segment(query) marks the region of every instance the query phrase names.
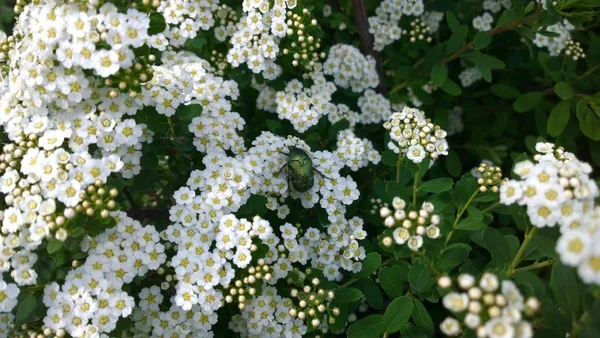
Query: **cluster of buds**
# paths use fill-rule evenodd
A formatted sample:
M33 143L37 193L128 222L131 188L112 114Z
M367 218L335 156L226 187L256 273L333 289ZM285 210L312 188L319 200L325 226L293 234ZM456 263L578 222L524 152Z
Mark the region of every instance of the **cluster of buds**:
M422 22L418 17L410 23L411 28L409 32L410 38L410 43L414 43L418 41L425 41L429 44L432 40L431 36L429 36L429 28L426 23Z
M507 178L503 178L501 168L497 166L489 165L486 163L481 163L476 170L476 174L477 182L479 186L479 192L485 192L489 190L495 193L499 191L499 187L505 182L509 180Z
M574 40L570 38L566 40L566 44L565 55L571 57L575 62L579 59L584 59L586 56L579 42L574 41Z
M392 204L394 210L392 211L389 207L385 206L380 209L380 215L384 220L384 225L391 230L386 230L387 235L382 238L382 244L388 248L394 243L400 245L406 244L410 250L416 251L420 249L423 244L423 234L429 238L436 239L440 237L440 216L434 213L434 207L432 203L428 202L423 203L420 210L405 211L406 202L398 197L394 197Z
M286 23L288 27L286 34L286 38L282 41L283 55L290 55L293 57L292 64L295 67L302 65L305 69L310 71L322 59L326 57L325 53L319 51L321 47L321 39L314 34L319 30L316 19L314 19L309 10L304 8L301 15L288 10L286 14L288 18Z
M330 310L329 305L334 297L334 292L330 290L325 290L319 287L320 283L320 279L316 277L310 280L310 285L306 285L299 289L292 289L290 292L291 298L296 300L297 306L289 310L289 315L292 317L296 317L308 323L311 327L315 328L320 326L327 312L331 311L333 315L339 315L340 309L335 307ZM331 316L328 321L333 324L336 320Z
M115 188L108 190L104 187L104 183L100 180L96 180L93 185L88 186L85 192L80 193L81 202L74 208L77 213L85 213L87 216L92 217L98 215L103 219L110 217L110 211L116 208L117 205L114 199L118 194L118 190Z
M115 74L110 76L104 80L104 85L115 89L110 92L110 96L115 99L118 95L118 92L127 93L131 97L138 97L141 93L143 84L145 84L153 78L154 70L150 65L156 59L154 55L150 55L146 57L136 59L131 67L127 68L121 69Z
M425 113L419 109L404 107L401 112L394 112L384 124L384 128L390 131L390 136L392 140L388 143L388 147L395 152L405 154L413 163L420 163L427 156L433 160L437 159L441 155L447 155L448 145L446 139L447 133L438 125L434 125L431 120L425 117Z
M388 207L388 203L383 202L382 199L378 198L377 199L373 198L369 200L372 205L372 209L371 207L370 213L371 215L375 215L379 213L380 209L384 207Z
M477 336L482 338L487 337L493 338L500 337L533 337L533 331L531 323L523 318L526 316L531 317L540 309L540 303L537 298L531 297L525 300L515 283L509 280L500 281L497 276L491 273L484 273L477 284L476 277L465 273L457 277L458 290L451 290L452 284L451 277L443 276L438 279L438 285L444 295L442 303L444 307L460 318L462 318L462 324L456 317L447 317L440 325L441 331L448 336L459 336L463 330L473 330Z
M257 294L258 289L263 283L263 281L269 281L272 277L272 268L265 263L264 259L259 259L256 266L250 266L240 273L245 276L235 280L232 285L229 285L224 288L225 298L225 303L237 303L239 309L243 310L245 306L251 302L253 296Z
M215 13L215 19L216 23L215 25L214 32L216 39L222 42L226 41L228 37L232 37L236 30L236 24L238 21L237 13L233 8L225 4L221 4Z
M210 58L211 63L216 66L213 73L218 76L223 77L228 66L227 59L226 61L226 56L224 53L213 50L211 54L212 54Z
M2 32L0 32L0 63L4 62L8 63L9 53L9 51L14 49L16 40L14 36L6 36L6 34Z

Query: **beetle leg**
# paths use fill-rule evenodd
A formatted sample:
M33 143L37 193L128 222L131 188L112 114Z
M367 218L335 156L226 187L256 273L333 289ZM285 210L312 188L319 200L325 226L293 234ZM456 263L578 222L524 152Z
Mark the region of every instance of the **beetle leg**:
M331 179L325 175L315 168L313 168L313 172L317 173L318 174L322 177L327 179Z

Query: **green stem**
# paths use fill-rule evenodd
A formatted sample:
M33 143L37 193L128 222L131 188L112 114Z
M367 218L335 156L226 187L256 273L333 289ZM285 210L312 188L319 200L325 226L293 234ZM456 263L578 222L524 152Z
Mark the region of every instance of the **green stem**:
M526 232L526 233L523 241L518 251L509 268L507 272L507 274L509 277L513 275L516 270L516 268L521 261L525 252L525 250L528 244L535 234L536 230L537 232L537 227L533 226Z
M173 122L172 117L169 116L168 118L168 122L170 134L172 141L176 136L175 127L175 123Z
M454 232L455 231L462 216L467 209L470 204L479 193L479 189L477 189L470 197L465 204L457 214L457 215L453 224L452 229L448 235L446 239L445 244L447 246Z
M418 170L415 174L414 180L413 191L413 207L416 211L417 196L418 188L419 176L419 172Z
M482 210L482 213L486 213L493 210L502 203L498 202L497 202L493 204Z
M399 182L400 178L400 169L402 156L402 152L399 152L398 157L396 164L396 182Z
M553 260L549 260L541 262L536 262L527 266L522 267L514 270L515 272L520 271L534 270L540 268L548 266L553 264L554 263Z
M590 75L600 68L600 63L598 63L598 64L591 68L579 77L579 80L581 80Z
M589 320L590 315L588 311L585 311L579 319L580 320L574 321L573 325L572 330L568 337L571 338L577 338L583 326L583 324L588 318Z

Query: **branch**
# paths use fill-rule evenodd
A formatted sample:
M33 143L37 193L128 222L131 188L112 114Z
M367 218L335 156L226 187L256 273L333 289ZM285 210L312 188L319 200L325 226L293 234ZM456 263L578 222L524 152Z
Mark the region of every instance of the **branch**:
M369 24L367 15L363 0L352 0L352 9L356 25L361 42L361 45L364 53L373 57L376 62L376 68L380 79L378 87L378 92L385 95L388 91L384 82L385 76L381 56L373 48L373 38L369 30Z

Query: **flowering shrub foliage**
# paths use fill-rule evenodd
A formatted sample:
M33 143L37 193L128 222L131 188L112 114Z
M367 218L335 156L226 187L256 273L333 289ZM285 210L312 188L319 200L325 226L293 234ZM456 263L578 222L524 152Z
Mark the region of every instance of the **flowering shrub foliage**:
M351 338L456 336L489 338L592 337L600 336L600 207L597 171L600 161L600 52L598 0L435 0L331 0L157 0L35 1L0 2L0 337L347 337Z

